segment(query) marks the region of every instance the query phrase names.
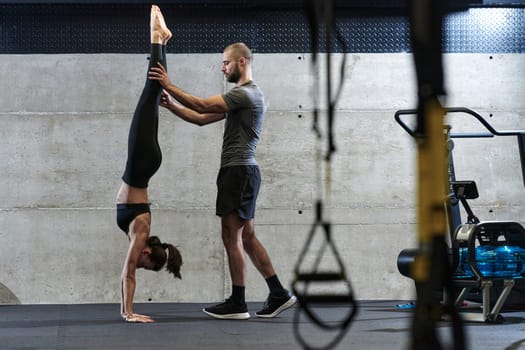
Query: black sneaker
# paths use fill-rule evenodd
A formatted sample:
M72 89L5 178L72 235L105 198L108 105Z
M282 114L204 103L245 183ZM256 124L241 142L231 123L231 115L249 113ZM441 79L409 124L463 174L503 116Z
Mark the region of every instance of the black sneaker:
M248 313L246 304L240 305L233 303L230 299L226 299L226 301L217 305L209 307L203 309L203 312L210 316L214 318L221 319L243 320L250 318L250 314Z
M275 296L271 294L269 295L264 304L263 309L258 311L255 313L257 317L266 318L272 318L276 316L280 313L294 305L296 302L297 298L288 291L287 290L285 295L279 296Z

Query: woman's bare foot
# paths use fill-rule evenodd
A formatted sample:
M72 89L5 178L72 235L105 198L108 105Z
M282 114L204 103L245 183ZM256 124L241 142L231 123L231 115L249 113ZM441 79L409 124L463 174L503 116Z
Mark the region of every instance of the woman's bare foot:
M151 43L154 43L166 45L167 41L171 38L172 34L170 30L167 27L164 19L159 7L153 4L151 8L150 19L150 23Z
M166 44L172 36L172 34L170 30L168 28L165 22L165 20L160 10L161 9L157 7L160 21L161 23L162 29L163 27L164 33L163 44L166 45Z

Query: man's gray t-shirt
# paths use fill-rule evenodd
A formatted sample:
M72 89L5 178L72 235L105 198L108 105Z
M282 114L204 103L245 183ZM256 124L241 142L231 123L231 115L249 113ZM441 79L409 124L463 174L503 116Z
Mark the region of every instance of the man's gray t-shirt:
M221 168L225 167L241 165L257 165L255 154L256 147L261 134L265 108L264 103L264 95L257 85L251 81L240 86L236 86L223 95L225 102L229 108L226 118L221 159Z

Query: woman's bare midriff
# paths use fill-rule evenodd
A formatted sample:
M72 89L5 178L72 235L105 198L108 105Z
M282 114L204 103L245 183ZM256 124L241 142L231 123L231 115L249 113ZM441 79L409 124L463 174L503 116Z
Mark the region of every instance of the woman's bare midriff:
M148 193L147 192L147 188L140 188L134 187L129 185L124 182L123 181L117 194L116 202L117 204L126 203L149 203Z

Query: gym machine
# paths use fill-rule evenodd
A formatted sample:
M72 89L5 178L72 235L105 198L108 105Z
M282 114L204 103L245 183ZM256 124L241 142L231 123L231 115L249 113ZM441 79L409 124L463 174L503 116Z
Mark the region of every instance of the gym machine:
M500 311L510 295L517 301L525 302L525 230L520 223L509 221L480 221L473 212L467 201L479 197L475 181L456 181L452 154L453 138L473 138L501 136L517 136L523 175L525 184L525 131L497 131L481 115L467 108L446 108L446 113L464 113L477 119L488 131L483 133L450 133L451 128L447 125L444 131L449 157L448 173L449 177L449 199L446 204L451 244L449 251L452 270L452 281L458 292L455 301L455 307L461 306L465 300L482 301L482 313L461 312L463 319L471 321L491 322L502 321ZM418 249L404 249L398 256L398 269L402 275L412 278L411 266L418 253ZM416 114L416 110L400 110L395 113L395 121L413 137L415 133L400 116ZM464 224L461 220L459 202L463 205L468 217ZM496 291L492 296L491 291Z

